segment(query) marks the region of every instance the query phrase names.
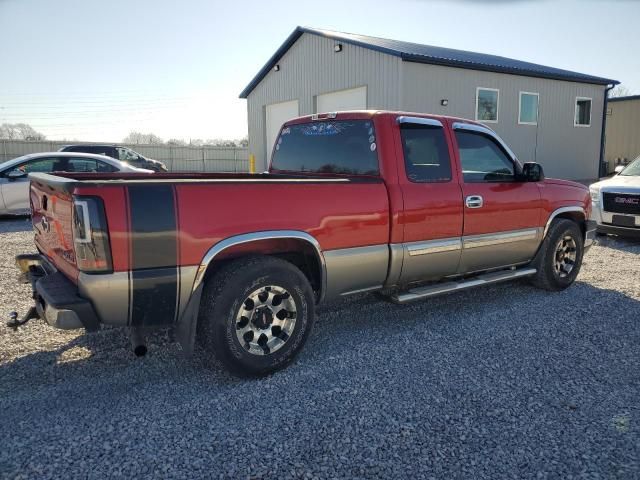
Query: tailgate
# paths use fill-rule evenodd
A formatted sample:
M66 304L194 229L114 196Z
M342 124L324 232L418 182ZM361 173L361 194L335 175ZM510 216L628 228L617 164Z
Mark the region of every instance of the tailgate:
M61 186L70 181L63 178L50 175L35 175L31 177L30 199L35 240L38 250L59 270L75 282L78 276L73 236L73 200L70 190ZM57 180L62 182L52 181Z

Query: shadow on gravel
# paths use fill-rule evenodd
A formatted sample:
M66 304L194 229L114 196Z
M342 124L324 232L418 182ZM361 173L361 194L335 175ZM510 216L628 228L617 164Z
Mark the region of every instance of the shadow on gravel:
M29 216L10 216L0 215L0 233L5 233L24 232L32 230L32 225Z
M640 302L615 290L600 289L580 281L564 292L551 293L534 288L524 281L498 286L491 286L398 306L370 294L359 295L319 308L315 330L299 357L307 370L319 362L324 363L367 347L363 338L370 338L379 351L393 351L400 336L406 351L393 353L394 357L405 355L404 361L411 362L416 350L433 343L448 343L463 342L471 345L495 341L497 335L511 335L518 330L524 349L532 337L542 335L550 328L565 339L587 340L590 330L596 341L604 342L621 334L614 325L640 316ZM69 384L69 388L77 388L96 376L117 390L133 385L176 382L186 386L192 382L220 386L246 383L251 381L230 376L220 365L208 360L201 351L187 358L165 330L148 336L148 354L142 358L134 357L125 329L107 327L95 333L82 335L57 349L32 353L0 366L0 397L22 393L28 396L33 390L63 382ZM585 330L577 333L566 325L568 317L582 325ZM296 375L296 363L275 376ZM635 330L636 326L625 325L625 329ZM478 328L486 329L478 338ZM5 341L12 341L9 334Z
M39 351L26 355L8 363L0 364L0 399L10 397L26 399L43 389L57 388L64 383L71 390L85 390L89 384L103 384L112 395L125 394L132 386L144 388L143 384L159 384L168 382L188 383L205 380L214 385L232 384L239 382L216 365L212 369L202 355L196 354L190 358L183 354L176 343L170 341L168 332L164 330L148 335L148 355L139 358L134 355L125 329L107 327L97 332L83 334L56 349ZM11 333L4 336L4 341L11 341Z
M629 253L640 254L640 238L631 238L608 235L599 235L596 240L596 245L607 248L609 248Z

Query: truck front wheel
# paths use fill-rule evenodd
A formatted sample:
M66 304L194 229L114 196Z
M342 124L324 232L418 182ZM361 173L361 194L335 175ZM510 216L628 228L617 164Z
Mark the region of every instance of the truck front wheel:
M313 291L306 277L296 266L279 258L263 256L251 256L230 262L213 275L205 285L199 319L199 335L207 353L215 356L233 373L239 375L265 375L282 368L292 361L302 348L310 333L314 322L315 308Z
M532 277L532 283L537 287L552 291L562 290L570 286L575 280L581 267L584 250L582 233L579 225L569 219L558 219L553 221L536 257L533 263L538 272Z

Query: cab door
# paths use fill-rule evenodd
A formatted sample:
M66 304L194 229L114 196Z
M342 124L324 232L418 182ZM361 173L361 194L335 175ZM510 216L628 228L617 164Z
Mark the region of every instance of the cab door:
M454 122L453 128L457 149L457 156L460 169L460 182L464 199L464 220L462 256L458 273L465 273L525 263L532 259L542 239L541 217L542 213L541 194L537 182L524 182L519 178L520 168L512 153L493 131L481 126Z
M462 194L457 179L457 173L446 131L440 120L420 117L398 117L398 127L396 137L396 154L399 172L399 183L402 193L404 205L401 222L404 226L403 263L400 278L401 284L427 280L436 280L456 273L461 255L461 239L463 224Z

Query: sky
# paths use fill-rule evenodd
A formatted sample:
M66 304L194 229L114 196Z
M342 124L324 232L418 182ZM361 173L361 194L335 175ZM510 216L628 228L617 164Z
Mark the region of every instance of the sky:
M342 31L494 54L619 80L632 93L640 94L640 33L636 22L640 17L640 0L325 0L319 1L213 0L0 0L0 123L28 123L51 139L99 141L120 141L132 130L155 133L164 139L238 139L247 135L246 102L237 96L297 25Z

